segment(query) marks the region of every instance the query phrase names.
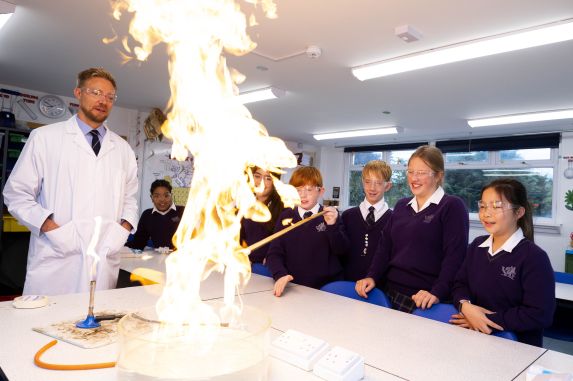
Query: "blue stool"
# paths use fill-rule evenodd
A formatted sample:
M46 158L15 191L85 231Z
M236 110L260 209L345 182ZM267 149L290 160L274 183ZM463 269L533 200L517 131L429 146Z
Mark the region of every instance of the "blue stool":
M327 284L320 289L322 290L331 293L366 302L380 306L384 307L391 308L391 304L389 300L384 293L384 292L379 289L375 288L368 293L368 298L364 298L357 294L355 287L355 282L347 281L336 281Z
M264 265L261 263L251 263L251 271L256 274L269 277L272 277L272 275L268 268Z
M498 337L514 341L517 341L517 337L515 333L511 331L498 331L493 333L492 334L492 335Z
M558 283L573 284L573 273L559 272L555 272L555 281Z
M458 310L451 304L439 303L434 305L430 308L425 310L421 309L417 309L413 311L413 315L419 316L438 321L445 323L449 323L451 316L458 313ZM514 332L508 331L498 331L492 334L492 335L510 340L517 341L517 338Z
M562 300L558 299L553 321L553 324L548 328L544 330L544 336L554 339L573 342L573 324L570 323L573 321L573 302L566 300ZM573 284L573 274L564 272L555 272L555 279L557 283Z
M422 309L418 308L413 311L412 314L418 316L424 317L429 319L438 321L448 323L452 315L458 313L458 310L451 304L441 303L432 305L430 309Z

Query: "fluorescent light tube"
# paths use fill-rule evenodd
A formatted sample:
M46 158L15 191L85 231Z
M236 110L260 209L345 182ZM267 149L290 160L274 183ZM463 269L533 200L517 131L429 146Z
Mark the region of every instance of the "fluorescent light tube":
M573 19L567 20L527 29L460 43L446 47L434 49L414 54L352 68L353 75L361 81L424 68L481 57L538 46L565 41L573 39Z
M244 104L250 103L272 99L279 98L285 95L287 91L273 87L269 87L262 89L240 93L238 97L240 101Z
M347 131L334 133L316 134L312 136L315 140L319 140L338 139L355 137L372 136L376 135L397 134L398 132L396 127L389 127L385 128L381 128L364 130Z
M12 15L12 13L8 14L0 14L0 30L6 24Z
M492 126L510 124L544 121L567 119L573 118L573 109L569 109L565 110L561 110L544 112L540 112L505 116L468 120L467 122L469 126L473 128L477 127Z
M4 26L13 14L15 11L15 5L4 1L0 0L0 30Z

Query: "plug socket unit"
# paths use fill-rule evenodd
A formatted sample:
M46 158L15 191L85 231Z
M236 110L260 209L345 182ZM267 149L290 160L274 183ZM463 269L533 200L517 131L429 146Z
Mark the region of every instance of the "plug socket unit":
M329 347L328 343L321 339L311 336L302 333L294 330L288 330L272 342L270 352L272 356L298 367L306 371L310 371L318 360L328 351Z
M313 373L319 377L329 381L354 381L361 380L364 376L364 358L356 353L337 346L335 346L322 357L314 366Z

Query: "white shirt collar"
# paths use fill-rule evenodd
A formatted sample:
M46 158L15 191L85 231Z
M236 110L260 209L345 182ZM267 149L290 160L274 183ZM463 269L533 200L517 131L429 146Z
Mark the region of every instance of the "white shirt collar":
M418 204L416 201L415 203L416 197L412 198L408 203L416 213L417 213L423 210L428 207L431 203L435 204L439 204L439 203L445 194L444 190L440 185L432 195L422 206L418 211Z
M524 237L522 229L518 228L503 244L496 252L492 252L493 237L491 234L483 243L478 246L481 247L488 247L488 253L492 256L497 254L501 251L512 252L512 251Z
M299 206L297 207L299 215L301 219L304 219L304 213L308 211L304 209ZM318 212L320 208L320 204L318 202L314 207L309 210L314 214L318 213Z
M174 203L172 203L170 207L166 211L162 212L155 208L155 205L152 210L152 214L154 213L158 213L162 215L166 215L168 213L172 210L176 210L176 207Z
M359 208L361 212L363 218L365 221L367 214L368 216L370 206L373 206L375 209L374 214L375 218L375 222L376 221L389 209L384 197L374 205L371 205L365 198L363 202L360 203Z

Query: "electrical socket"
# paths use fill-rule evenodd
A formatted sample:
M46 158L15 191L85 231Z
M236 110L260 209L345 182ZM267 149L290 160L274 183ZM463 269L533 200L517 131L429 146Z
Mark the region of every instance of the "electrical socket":
M337 346L335 346L318 361L314 366L313 373L319 377L329 381L352 381L361 380L364 376L364 358L356 353Z
M329 346L327 342L321 339L311 336L302 333L294 330L288 330L272 342L270 350L270 355L307 371L311 370L316 362L328 351Z

